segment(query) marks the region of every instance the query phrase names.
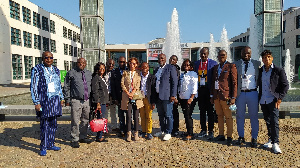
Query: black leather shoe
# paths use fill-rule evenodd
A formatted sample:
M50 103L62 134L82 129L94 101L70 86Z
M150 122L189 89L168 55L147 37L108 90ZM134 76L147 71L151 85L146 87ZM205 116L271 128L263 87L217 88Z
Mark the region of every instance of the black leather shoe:
M257 139L252 138L251 143L251 147L256 148L258 146L257 141Z
M241 145L245 143L245 141L244 137L239 137L237 143L237 145Z
M232 138L231 137L227 137L227 146L232 146L233 145L232 142Z
M225 136L223 135L219 135L213 139L216 141L225 141Z
M175 137L179 135L179 131L174 131L176 132L172 132L171 135L173 137Z
M84 143L91 144L89 143L93 142L88 139L80 139L79 141L80 143Z
M73 141L75 142L71 142L71 147L74 148L79 148L80 146L78 142L79 141Z

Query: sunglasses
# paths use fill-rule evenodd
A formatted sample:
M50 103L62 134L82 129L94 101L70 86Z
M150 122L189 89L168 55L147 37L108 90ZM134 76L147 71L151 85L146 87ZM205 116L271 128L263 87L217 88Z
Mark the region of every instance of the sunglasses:
M43 57L46 59L51 59L52 61L53 57Z

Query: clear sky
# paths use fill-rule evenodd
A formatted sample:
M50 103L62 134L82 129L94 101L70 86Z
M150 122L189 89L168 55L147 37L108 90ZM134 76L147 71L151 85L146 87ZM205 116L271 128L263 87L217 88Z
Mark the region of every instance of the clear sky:
M231 38L244 32L250 27L250 16L254 10L254 0L104 0L105 39L105 44L137 44L146 43L156 38L162 38L166 36L167 23L171 20L172 11L175 7L178 11L181 42L185 43L196 42L208 42L210 37L210 33L214 34L214 40L219 41L223 25L227 29L228 37ZM79 11L79 0L29 0L46 10L52 13L56 13L75 24L80 26ZM300 7L300 0L284 0L284 9L297 6Z

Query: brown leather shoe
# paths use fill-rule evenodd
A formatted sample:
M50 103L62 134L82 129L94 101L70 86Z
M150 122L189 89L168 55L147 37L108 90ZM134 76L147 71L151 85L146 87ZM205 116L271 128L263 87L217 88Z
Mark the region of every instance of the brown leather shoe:
M109 142L103 137L100 139L96 139L96 142Z
M182 139L185 141L188 141L193 139L193 136L189 135L188 135Z

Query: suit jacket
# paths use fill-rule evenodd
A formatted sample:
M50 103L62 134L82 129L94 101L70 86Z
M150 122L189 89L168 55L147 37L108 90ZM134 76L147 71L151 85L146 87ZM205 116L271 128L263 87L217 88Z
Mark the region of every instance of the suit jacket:
M219 65L214 66L213 70L213 74L211 88L211 96L212 94L214 99L220 98L218 99L225 101L226 101L229 99L238 97L237 96L237 70L234 64L227 62L226 62L223 67L219 77L218 79L218 67ZM219 88L217 91L215 88L215 81L217 81L218 80L219 84Z
M115 69L111 72L110 86L111 84L111 92L112 100L118 100L120 104L122 96L121 80L122 76L119 68L117 68ZM125 71L124 69L123 71Z
M170 97L176 97L177 95L178 78L177 74L176 67L170 64L166 64L164 68L163 69L160 79L159 92L159 98L162 100L170 100ZM159 67L155 69L154 74L156 74L159 68ZM156 80L158 80L157 78Z
M213 75L213 69L215 65L217 65L219 64L215 61L211 59L208 59L207 68L207 80L208 88L210 89L212 77ZM195 62L194 65L194 70L199 76L198 71L199 67L201 62L201 60L199 60Z
M92 94L91 99L92 97L92 103L96 104L98 103L105 104L109 103L109 96L108 92L107 85L104 81L100 77L97 73L94 77L93 75L91 86Z
M147 93L146 97L148 98L150 104L154 104L156 103L157 95L155 88L156 82L156 77L153 75L149 73L146 83L146 87Z
M236 64L237 74L237 81L238 85L237 92L237 96L239 96L241 92L242 84L242 77L244 74L244 72L242 72L242 67L243 69L242 63L243 65L243 60L241 59L239 60L234 62L235 66ZM258 81L259 69L261 65L261 62L256 60L251 59L250 61L251 61L253 65L255 70L255 74L256 84L258 87L257 79Z
M274 95L276 99L280 99L282 100L287 93L288 89L289 89L289 85L285 72L282 68L278 67L277 67L273 64L274 67L273 67L270 78L270 90L273 95ZM262 93L262 74L263 68L262 66L259 70L258 82L259 90L259 100L261 99Z
M128 96L125 92L124 90L130 91L129 90L131 86L130 72L126 70L125 72L124 70L121 81L121 86L123 91L122 94L121 109L124 110L128 110L129 97ZM141 77L139 72L135 71L135 73L133 77L133 88L137 90L136 91L140 90L140 87ZM142 100L136 100L136 104L137 108L138 109L144 106Z

